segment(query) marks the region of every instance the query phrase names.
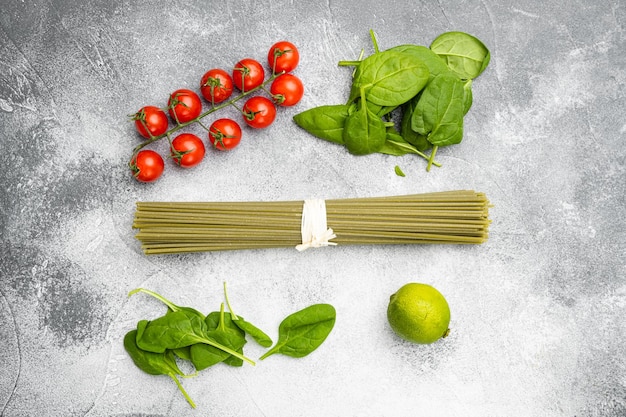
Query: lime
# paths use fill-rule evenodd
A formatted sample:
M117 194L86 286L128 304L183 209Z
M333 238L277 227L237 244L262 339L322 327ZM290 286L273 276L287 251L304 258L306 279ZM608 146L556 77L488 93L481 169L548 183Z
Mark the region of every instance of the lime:
M407 283L390 297L387 313L389 323L394 331L402 338L420 344L429 344L447 336L449 332L450 312L448 303L441 293L430 285L419 283Z

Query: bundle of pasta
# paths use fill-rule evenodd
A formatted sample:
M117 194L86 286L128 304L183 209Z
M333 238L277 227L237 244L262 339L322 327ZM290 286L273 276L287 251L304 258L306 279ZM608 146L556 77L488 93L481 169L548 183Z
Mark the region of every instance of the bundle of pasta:
M324 200L247 202L138 202L132 227L139 230L136 235L145 254L161 254L288 247L294 247L301 251L307 248L334 245L399 244L482 244L488 237L490 203L484 193L467 190L461 190L397 196Z

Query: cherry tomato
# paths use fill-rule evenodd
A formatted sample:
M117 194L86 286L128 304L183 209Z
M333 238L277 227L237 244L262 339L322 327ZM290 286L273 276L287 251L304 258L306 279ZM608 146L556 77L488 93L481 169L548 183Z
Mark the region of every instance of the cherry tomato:
M205 147L201 139L196 135L189 133L184 133L177 136L172 142L170 152L171 150L171 156L176 164L184 168L190 168L200 163L205 155Z
M216 149L224 151L233 149L240 143L242 132L238 123L233 120L225 118L221 118L213 122L209 130L209 139Z
M222 102L230 97L233 91L233 81L230 75L225 71L221 69L212 69L207 72L204 75L201 79L200 88L202 96L210 103L215 104Z
M242 112L246 123L253 128L265 128L272 124L276 116L276 108L272 101L263 96L254 96L248 99L243 108Z
M265 72L263 66L256 60L249 58L245 58L238 62L233 69L233 81L235 85L240 91L245 92L257 87L263 83L265 76Z
M186 89L180 89L173 92L170 96L168 103L169 113L173 120L177 121L179 123L185 123L194 119L200 115L202 110L202 104L200 98L194 91Z
M135 126L140 135L147 138L163 135L167 130L169 121L165 112L160 108L153 106L144 106L136 113L131 117L135 122Z
M304 95L304 87L302 82L299 78L292 74L287 73L279 76L273 81L270 90L272 97L277 105L282 106L292 106L298 103Z
M158 179L164 171L164 162L161 156L153 150L143 150L138 152L136 156L132 160L130 164L131 171L136 179L141 182L152 182Z
M296 68L299 62L299 51L295 45L286 41L281 41L274 44L270 49L268 53L268 63L274 74L282 72L288 73Z

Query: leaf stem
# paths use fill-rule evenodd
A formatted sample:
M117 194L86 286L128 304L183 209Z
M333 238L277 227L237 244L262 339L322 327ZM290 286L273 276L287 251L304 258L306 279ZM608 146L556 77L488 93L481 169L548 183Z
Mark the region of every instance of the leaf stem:
M374 32L373 29L370 29L370 37L371 37L375 53L377 53L379 52L379 48L377 40Z
M362 61L357 61L341 60L343 61L339 61L338 64L340 66L359 66L361 62Z
M223 285L224 291L224 295L226 302L228 308L230 312L232 320L239 320L239 318L234 312L231 305L229 300L226 286L226 282L224 282Z
M196 404L194 402L188 394L178 379L174 374L168 374L174 381L185 398L191 406L191 407L195 409L196 408Z
M433 163L437 150L438 150L438 146L436 145L434 145L430 156L428 159L428 164L426 170L429 171L434 162Z
M252 365L257 365L254 361L238 352L219 343L205 337L206 338L199 338L199 341L208 345L212 346L240 359L247 362Z
M129 297L140 292L148 294L164 303L165 305L173 311L178 311L180 307L176 305L170 301L159 294L150 290L143 288L137 288L131 291L130 291L128 295Z

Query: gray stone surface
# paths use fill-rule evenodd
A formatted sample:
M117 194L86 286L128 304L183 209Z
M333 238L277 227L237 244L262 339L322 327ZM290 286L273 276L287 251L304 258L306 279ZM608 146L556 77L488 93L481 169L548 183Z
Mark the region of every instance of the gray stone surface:
M625 156L626 120L626 8L623 1L552 2L548 1L355 2L219 1L2 1L0 7L0 229L0 415L5 416L412 416L626 416L625 314L626 310ZM142 255L130 226L136 200L280 200L377 196L470 188L485 192L493 203L491 237L483 246L375 247L338 247L300 252L290 249L153 257ZM492 64L474 84L474 105L466 119L464 141L437 154L444 167L427 173L419 157L351 156L344 149L313 138L293 125L292 114L314 106L345 101L351 74L336 61L356 58L362 48L371 53L370 27L384 48L404 43L429 44L439 33L457 29L479 36L492 51ZM201 75L211 67L228 67L247 56L263 60L271 43L286 38L299 45L303 59L296 72L306 83L306 96L295 109L282 109L273 127L259 132L246 129L243 144L232 153L209 152L203 165L185 172L168 163L162 180L152 185L138 184L125 165L138 139L126 116L147 104L164 105L167 94L180 87L196 88ZM142 286L203 310L219 309L224 280L239 312L276 337L278 323L285 315L315 302L330 302L338 309L337 327L318 351L302 360L273 356L257 364L236 369L219 366L182 382L199 407L192 411L169 378L146 375L136 369L122 348L122 336L140 320L164 313L161 304L144 296L126 297L131 289ZM389 328L384 315L389 295L409 280L432 283L448 298L452 312L452 334L445 340L427 347L400 341ZM256 359L265 351L249 342L247 354ZM397 163L407 175L402 179L393 172Z

